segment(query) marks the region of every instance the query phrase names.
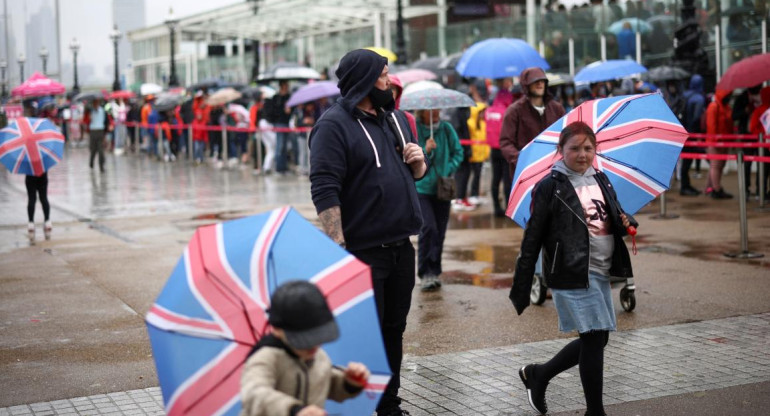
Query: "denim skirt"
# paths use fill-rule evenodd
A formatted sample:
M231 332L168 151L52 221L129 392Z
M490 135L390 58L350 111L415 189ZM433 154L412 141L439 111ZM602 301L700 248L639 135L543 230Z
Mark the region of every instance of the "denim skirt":
M584 289L552 289L552 296L558 314L560 331L565 332L577 331L581 333L600 330L616 331L616 318L612 298L610 280L609 276L605 276L593 271L589 271L589 287Z

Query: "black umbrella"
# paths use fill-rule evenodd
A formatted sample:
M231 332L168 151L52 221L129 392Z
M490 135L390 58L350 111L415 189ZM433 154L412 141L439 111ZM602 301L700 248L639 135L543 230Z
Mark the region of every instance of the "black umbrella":
M642 76L647 78L647 80L655 82L673 80L684 80L689 79L690 73L681 68L672 66L665 65L650 69L647 73Z
M101 93L93 92L85 92L77 94L72 101L75 102L90 102L96 99L103 99L103 95Z
M193 91L202 90L215 89L220 87L223 82L216 78L209 78L204 80L203 80L189 86L188 85L188 90Z
M183 97L177 95L169 94L165 94L157 97L154 103L153 108L158 111L161 112L172 110L181 103Z

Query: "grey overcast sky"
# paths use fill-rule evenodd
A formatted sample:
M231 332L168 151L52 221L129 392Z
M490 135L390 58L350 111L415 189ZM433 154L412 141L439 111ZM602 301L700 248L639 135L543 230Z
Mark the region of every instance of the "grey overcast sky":
M77 38L81 46L78 58L79 78L81 85L97 84L106 85L112 81L112 66L113 54L108 35L112 29L112 0L59 0L60 18L60 44L64 72L60 76L67 85L72 82L70 68L72 57L69 46L72 39ZM26 26L26 22L44 7L48 6L53 14L55 7L55 0L0 0L0 7L7 6L9 21L9 48L14 56L8 56L9 63L15 63L18 52L26 50L30 32L39 29ZM175 16L182 17L240 2L246 0L133 0L138 4L145 3L145 23L150 26L162 23L168 15L169 7L173 8ZM31 75L31 70L39 70L41 66L40 57L28 56L28 61L25 71L25 77ZM48 64L49 73L59 73L53 54ZM4 51L0 59L5 59L5 32L0 30L0 50ZM14 67L11 74L12 82L18 82L14 77L18 78L18 68ZM52 28L46 28L43 33L56 33ZM49 50L55 48L53 44L47 46ZM34 53L30 50L27 55Z

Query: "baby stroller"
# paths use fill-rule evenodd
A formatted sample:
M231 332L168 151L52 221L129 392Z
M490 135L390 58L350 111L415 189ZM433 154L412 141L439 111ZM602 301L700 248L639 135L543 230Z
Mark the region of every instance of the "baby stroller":
M625 278L611 277L610 282L612 287L616 287L621 284L624 284L620 292L619 297L622 308L628 312L632 312L635 308L636 303L635 296L635 287L633 278ZM530 302L535 305L542 305L546 299L548 289L544 278L542 274L542 252L536 265L536 270L533 278L530 295Z

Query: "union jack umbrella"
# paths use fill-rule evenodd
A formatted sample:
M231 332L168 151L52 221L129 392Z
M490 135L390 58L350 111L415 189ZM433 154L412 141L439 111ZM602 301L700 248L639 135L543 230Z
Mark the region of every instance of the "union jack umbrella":
M10 172L15 173L36 176L42 175L62 159L64 148L64 138L59 129L50 120L43 118L32 118L20 117L12 120L8 126L0 130L0 161Z
M373 296L370 268L342 249L291 208L285 207L267 213L199 228L193 236L159 296L145 317L166 410L169 415L237 415L242 408L239 395L242 367L257 341L269 330L266 312L272 292L285 281L303 279L315 283L325 295L339 326L341 338L323 346L335 365L346 366L350 360L365 363L372 373L364 393L343 403L327 402L328 414L351 415L367 415L373 412L391 375L383 345Z
M531 194L534 187L550 170L553 164L562 158L557 151L559 135L563 128L576 121L583 121L593 129L597 138L597 153L593 163L594 168L605 173L613 185L625 212L633 214L667 189L680 152L688 134L668 107L659 93L623 96L587 101L571 111L554 123L520 151L506 214L525 229L530 214Z

